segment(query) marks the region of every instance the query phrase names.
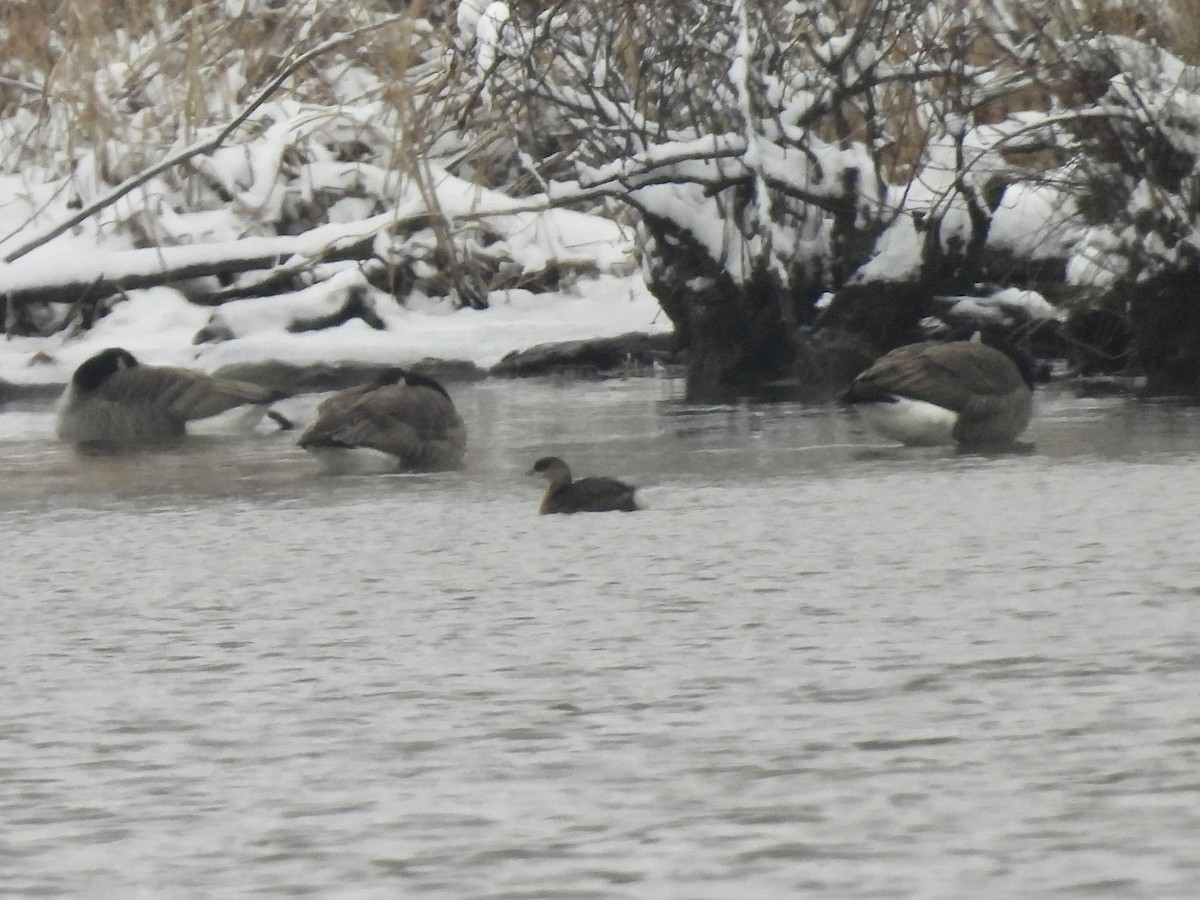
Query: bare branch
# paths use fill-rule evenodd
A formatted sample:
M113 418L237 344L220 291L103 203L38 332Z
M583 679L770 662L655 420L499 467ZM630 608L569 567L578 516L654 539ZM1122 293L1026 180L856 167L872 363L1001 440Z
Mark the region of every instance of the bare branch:
M111 190L70 217L24 243L4 256L4 262L11 263L56 238L97 213L111 206L122 198L159 175L198 155L210 154L216 150L270 98L292 74L305 65L328 52L364 34L401 21L404 17L397 15L326 40L297 57L282 69L251 101L235 118L212 137L192 144L122 182Z

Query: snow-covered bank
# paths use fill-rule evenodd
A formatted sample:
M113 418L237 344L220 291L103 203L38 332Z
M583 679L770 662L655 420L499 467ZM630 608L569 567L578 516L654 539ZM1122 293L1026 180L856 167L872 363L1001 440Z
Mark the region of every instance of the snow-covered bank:
M466 363L486 371L509 353L548 343L613 337L629 333L664 334L673 328L640 274L630 231L604 217L559 209L527 209L503 195L440 172L435 187L439 212L478 221L479 235L486 235L486 256L515 284L551 278L554 289L534 291L513 287L486 290L487 309L473 309L447 284L423 235L394 244L388 228L426 207L407 193L390 213L351 223L319 226L302 235L212 241L212 234L191 234L190 243L138 250L99 231L94 222L0 268L0 296L32 291L44 297L88 295L88 285L103 279L115 285L155 277L190 266L210 265L216 273L223 260L256 255L277 258L273 271L295 267L295 282L308 285L283 294L251 296L215 305L190 301L181 290L160 286L125 290L87 332L69 326L43 337L8 335L0 344L0 380L19 385L63 384L79 363L104 347L122 346L150 364L187 366L212 373L229 365L279 363L296 367L406 365L429 359ZM316 262L327 246L373 234L378 259ZM414 279L403 300L383 289L371 278L390 263ZM206 222L222 221L221 235L240 233L235 209L210 210ZM0 215L14 237L33 228L32 220ZM1 207L11 213L13 199L0 190ZM67 307L60 302L52 304L61 316Z
M217 343L193 344L194 336L209 323L213 310L192 304L175 290L160 288L134 292L89 331L75 336L10 337L0 342L0 379L20 385L63 383L80 362L104 347L123 346L148 363L190 366L210 373L226 365L275 361L298 366L321 364L410 364L429 358L468 362L487 370L508 353L544 343L616 336L631 332L658 334L671 332L671 324L638 274L627 276L603 276L576 284L571 292L536 295L519 289L492 293L488 310L458 309L432 304L421 310L396 306L378 310L387 330L375 330L358 318L320 331L290 333L271 308L285 302L276 297L244 302L225 313L238 318L240 336Z
M517 200L430 166L425 187L363 163L353 166L354 182L370 183L369 198L348 211L339 199L306 230L291 234L259 203L210 201L198 211L183 186L165 183L132 195L30 252L0 265L0 299L7 298L12 325L0 346L0 380L19 385L62 384L79 363L104 347L122 346L149 364L186 366L210 372L232 365L344 366L407 365L430 359L466 363L486 372L507 354L541 344L670 332L673 327L641 277L632 229L602 214L555 208L535 196ZM67 190L52 192L37 206L22 180L0 179L0 254L72 215ZM292 196L298 189L277 166L250 166L246 159L274 158L271 143L261 136L236 153L217 154L204 163L230 185L257 186L270 197ZM340 198L347 187L316 162L306 169L305 198L318 183ZM137 248L139 222L167 216L174 231ZM80 331L67 309L84 301L99 302L101 315L89 330ZM366 240L370 247L355 257L330 260L329 250ZM236 290L239 300L213 296L227 289ZM268 171L262 186L249 172ZM441 221L447 237L441 237L430 221Z
M1192 171L1196 71L1147 39L1066 40L1062 29L976 8L979 57L966 66L956 29L885 3L865 28L859 15L802 4L735 4L736 16L686 2L663 20L608 1L547 10L502 2L418 5L410 12L321 1L301 4L198 4L189 15L95 22L94 71L57 72L53 54L31 46L11 103L0 115L0 241L0 298L9 345L0 355L0 377L24 383L58 383L95 348L121 343L147 359L214 370L260 365L365 367L438 358L486 371L507 353L540 345L670 329L634 272L640 266L681 334L689 401L721 403L789 388L797 399L833 397L874 359L897 343L991 326L1080 372L1161 371L1160 389L1200 392L1200 322L1190 290L1198 240ZM184 23L196 29L198 59L163 38ZM85 117L70 115L76 95L96 102ZM887 36L899 33L912 42L901 52Z

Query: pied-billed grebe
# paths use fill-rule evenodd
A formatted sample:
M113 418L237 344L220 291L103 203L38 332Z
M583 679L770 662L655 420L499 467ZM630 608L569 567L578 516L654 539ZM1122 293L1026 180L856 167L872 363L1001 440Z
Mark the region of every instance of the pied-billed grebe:
M318 459L326 470L343 472L380 470L399 471L434 471L458 468L462 463L466 447L467 429L453 402L441 384L433 378L395 367L386 369L372 382L338 392L319 404L317 419L300 436L299 445Z
M550 483L539 508L540 514L612 511L635 511L639 509L635 499L636 487L613 478L605 477L588 477L573 481L569 467L561 458L551 456L538 459L527 474L543 476Z
M868 426L885 437L910 445L958 444L963 447L1004 446L1012 443L1028 425L1032 415L1033 359L1005 342L994 347L976 340L940 343L929 342L903 346L891 351L855 378L843 398L861 413Z
M142 365L130 352L122 348L108 348L92 356L76 369L59 403L56 435L62 440L78 444L111 445L130 445L162 442L183 437L188 422L214 416L240 406L257 405L284 428L291 428L291 423L279 414L266 410L265 405L286 396L280 392L248 382L213 377L200 372L176 367Z

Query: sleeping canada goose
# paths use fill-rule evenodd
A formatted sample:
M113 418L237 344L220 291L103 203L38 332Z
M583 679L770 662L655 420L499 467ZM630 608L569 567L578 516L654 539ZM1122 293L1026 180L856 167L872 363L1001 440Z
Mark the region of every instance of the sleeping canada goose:
M432 378L397 368L388 368L372 382L341 391L321 402L316 419L299 438L299 445L319 460L324 469L331 472L407 471L432 471L459 468L465 453L467 430L452 401L441 384Z
M588 477L573 481L569 467L563 460L557 457L542 457L535 462L528 475L541 475L550 482L539 509L539 514L615 511L635 511L639 509L635 499L636 488L619 480L607 477Z
M283 393L251 383L218 378L184 368L142 365L130 352L122 348L108 348L87 359L76 369L59 403L56 434L61 440L82 445L130 445L166 442L183 437L188 422L214 416L243 405L257 405L284 428L292 428L291 423L279 414L266 410L264 405L284 397Z
M1012 444L1032 419L1033 359L1005 342L992 347L978 340L948 342L927 342L903 346L889 352L856 377L843 397L878 434L905 444L921 446L955 443L965 448L1000 447Z

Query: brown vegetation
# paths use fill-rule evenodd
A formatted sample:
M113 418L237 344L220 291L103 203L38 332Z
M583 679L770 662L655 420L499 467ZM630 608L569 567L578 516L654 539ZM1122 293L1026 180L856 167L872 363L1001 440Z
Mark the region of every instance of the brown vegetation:
M552 184L576 186L557 195L644 227L651 280L684 338L708 349L696 364L717 392L723 382L736 394L775 379L806 351L796 330L814 324L818 296L844 288L877 250L877 240L900 215L912 215L925 238L916 295L961 290L988 278L1044 289L1064 268L984 256L990 217L1007 186L1041 178L1080 193L1085 216L1140 216L1133 230L1159 229L1174 240L1190 226L1191 188L1181 173L1193 161L1145 122L1093 118L1013 131L1015 116L1094 105L1108 90L1116 57L1081 52L1094 35L1124 35L1193 63L1200 58L1200 0L1172 0L1154 7L1087 0L1034 3L981 0L943 7L903 0L839 0L811 14L807 6L758 0L566 0L511 3L513 21L490 63L475 57L473 35L456 33L457 1L138 3L0 2L7 54L0 67L0 174L17 174L37 185L61 180L83 211L108 189L236 122L242 142L267 133L282 113L243 117L249 105L276 101L333 115L371 106L372 116L341 115L335 128L294 134L278 163L280 179L297 188L277 210L247 210L247 234L293 234L323 224L343 189L301 185L303 167L317 159L360 169L346 189L368 216L384 211L393 175L422 186L430 214L421 221L444 285L468 304L486 304L487 282L471 232L439 214L428 177L430 164L517 196L540 195ZM645 201L637 186L666 182L697 188L742 242L738 273ZM237 203L236 192L186 153L162 177L195 210ZM1149 184L1170 194L1166 222L1155 223L1104 184L1140 165ZM1007 124L997 148L1009 168L975 179L963 151L968 125ZM646 149L710 137L714 167L701 177L647 159ZM748 148L758 139L813 163L811 183L777 178ZM917 211L890 206L887 191L927 177L942 185L945 195ZM144 247L171 243L172 236L149 202L122 222ZM856 148L865 165L826 174L816 162L828 148ZM966 210L970 233L946 243L941 219L953 205ZM1127 271L1175 284L1161 259L1138 260ZM804 239L782 247L767 232L782 223ZM1130 313L1127 301L1109 296L1102 304L1117 319ZM687 294L697 268L712 274L701 294ZM823 242L832 248L824 259L806 250ZM620 174L595 174L614 161L625 166Z

